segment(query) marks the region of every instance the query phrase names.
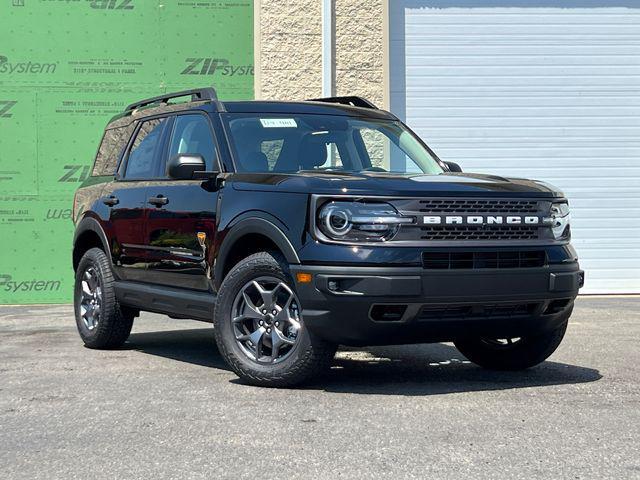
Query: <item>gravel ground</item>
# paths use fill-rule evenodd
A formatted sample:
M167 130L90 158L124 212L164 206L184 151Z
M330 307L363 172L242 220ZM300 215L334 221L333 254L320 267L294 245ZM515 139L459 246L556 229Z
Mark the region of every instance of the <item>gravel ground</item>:
M450 344L441 344L340 351L330 373L305 389L264 389L242 385L225 366L214 345L209 325L143 313L125 347L112 352L84 349L77 335L70 306L40 306L0 307L0 464L3 478L55 479L208 478L358 478L616 478L640 478L640 297L586 298L579 299L563 344L549 361L524 373L497 373L485 371L467 362Z

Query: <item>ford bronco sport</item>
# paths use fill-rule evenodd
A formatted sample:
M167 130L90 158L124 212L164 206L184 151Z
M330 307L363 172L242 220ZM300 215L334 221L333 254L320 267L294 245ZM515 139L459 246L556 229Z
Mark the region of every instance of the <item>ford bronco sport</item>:
M218 350L235 373L249 383L268 386L294 385L312 377L330 363L338 344L361 346L450 341L471 361L490 369L521 370L543 362L561 343L583 276L570 240L568 201L558 189L539 181L462 173L458 165L443 161L397 117L358 97L337 97L298 102L219 101L213 88L168 94L132 104L108 123L98 150L91 177L77 191L74 202L75 317L83 343L90 348L115 348L127 341L134 319L141 310L212 322Z

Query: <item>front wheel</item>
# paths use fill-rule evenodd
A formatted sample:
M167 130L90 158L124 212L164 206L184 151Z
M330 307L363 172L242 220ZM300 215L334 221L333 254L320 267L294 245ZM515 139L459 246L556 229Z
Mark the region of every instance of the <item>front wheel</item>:
M280 254L268 252L260 252L245 258L232 269L224 280L219 292L214 313L214 331L217 345L223 357L239 377L252 385L280 387L296 385L310 379L328 366L337 348L315 336L306 329L301 313L301 305L296 295L287 263Z
M460 352L472 362L484 368L495 370L523 370L534 366L544 361L557 349L563 338L567 328L568 318L559 327L554 330L531 336L511 338L489 338L481 337L461 339L454 343Z

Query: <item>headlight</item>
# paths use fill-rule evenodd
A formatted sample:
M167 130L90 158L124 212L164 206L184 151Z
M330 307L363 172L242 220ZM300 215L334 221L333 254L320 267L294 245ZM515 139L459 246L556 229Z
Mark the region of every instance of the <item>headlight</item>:
M399 228L401 224L409 224L414 222L414 218L403 217L390 205L386 203L374 203L331 201L322 206L318 212L317 223L320 232L332 240L348 242L383 242L393 237Z
M570 237L570 214L569 207L567 202L560 203L553 203L551 207L549 222L555 239L564 239Z

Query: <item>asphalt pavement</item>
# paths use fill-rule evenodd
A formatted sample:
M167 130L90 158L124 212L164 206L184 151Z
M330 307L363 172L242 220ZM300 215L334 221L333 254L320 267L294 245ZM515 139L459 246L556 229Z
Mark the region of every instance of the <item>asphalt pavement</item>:
M214 344L210 325L143 313L124 348L113 351L97 351L84 348L77 334L70 306L32 306L0 307L0 474L3 479L158 479L171 478L246 479L426 478L431 479L640 478L640 297L593 298L579 298L564 342L548 362L523 373L488 372L471 364L450 344L340 350L329 373L303 389L266 389L243 385L225 365Z

